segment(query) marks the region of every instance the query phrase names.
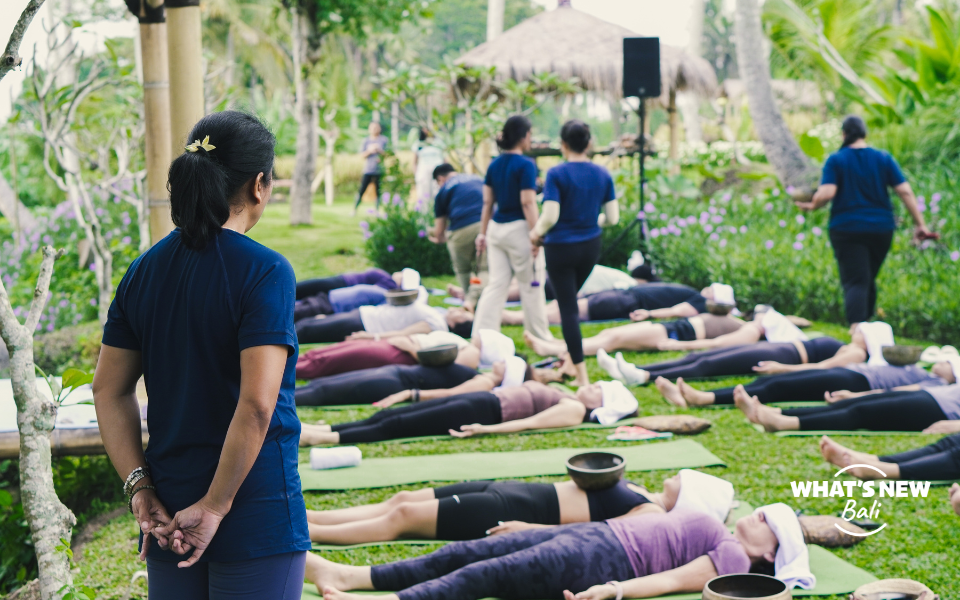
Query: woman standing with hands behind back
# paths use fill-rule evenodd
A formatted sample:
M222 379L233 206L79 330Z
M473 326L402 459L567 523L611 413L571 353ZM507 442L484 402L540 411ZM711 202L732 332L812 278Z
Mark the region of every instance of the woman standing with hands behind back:
M586 153L591 143L591 133L588 125L578 119L565 122L561 130L561 150L566 162L548 170L544 191L543 211L536 225L528 236L534 247L543 244L546 256L546 267L555 291L560 312L563 335L570 358L578 373L572 385L580 386L589 384L582 343L577 294L599 259L601 247L601 225L616 225L619 219L619 210L612 179L606 168L592 163Z
M270 197L275 138L255 117L234 111L204 116L189 135L195 141L172 163L169 173L172 218L177 228L131 264L118 287L104 329L103 344L93 384L98 423L107 454L125 483L124 488L143 534L141 558L146 558L150 600L265 599L300 599L306 554L310 544L297 464L300 429L293 398L297 340L293 322L295 278L287 259L244 235L258 222ZM148 393L150 441L145 454L142 449L136 384L142 372Z
M537 337L552 339L546 314L544 282L537 279L537 263L543 260L531 247L528 237L529 231L535 226L538 216L536 197L537 168L535 162L522 154L531 147L532 127L529 119L518 114L507 119L497 140L501 153L488 167L484 183L480 233L476 239L477 253L487 251L489 281L477 303L473 331L474 336L482 329L500 330L501 312L507 300L511 280L515 275L519 286L525 329Z
M842 123L843 144L840 150L830 156L824 164L821 184L810 202L796 202L799 209L807 211L817 210L832 201L829 232L844 292L845 312L849 324L868 321L874 313L876 304L876 278L890 248L896 226L892 205L887 188L893 187L915 222L915 237L919 240L940 238L927 228L911 187L904 177L896 161L888 153L869 147L866 142L867 128L861 117L847 116Z

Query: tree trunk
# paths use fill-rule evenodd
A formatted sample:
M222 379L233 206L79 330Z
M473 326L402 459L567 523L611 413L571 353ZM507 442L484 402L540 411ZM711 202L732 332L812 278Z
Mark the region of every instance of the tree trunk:
M0 214L7 218L10 222L15 224L17 230L21 232L33 230L36 226L36 220L30 211L21 202L10 185L0 172Z
M764 147L767 159L785 186L796 188L800 196L810 195L819 175L818 171L800 148L786 124L776 104L772 90L768 57L764 47L758 0L736 0L735 31L738 68L746 89L751 114L756 131Z
M679 125L677 117L676 91L671 90L669 94L668 121L670 138L668 159L671 161L670 174L675 175L680 173L680 167L677 163L679 156Z
M325 202L328 207L334 205L334 167L333 167L336 136L325 137L325 151L326 163L324 169L324 180Z
M487 30L486 41L489 42L493 41L503 33L504 25L505 0L488 0L487 21Z
M399 103L395 101L391 103L391 141L392 149L395 153L399 148L400 143L399 108Z
M308 97L308 83L306 75L310 62L308 50L308 16L299 14L297 7L291 8L295 91L295 115L298 126L295 163L290 194L290 225L308 225L312 223L312 199L311 186L316 166L319 140L316 122L316 103Z
M43 258L31 306L23 326L17 320L2 282L0 282L0 334L10 354L10 373L17 414L20 443L20 490L24 513L31 531L31 537L38 562L41 597L45 600L59 597L59 590L72 582L69 559L65 551L57 549L63 539L68 547L76 517L57 497L52 477L50 435L54 428L58 407L56 403L40 394L37 388L33 349L33 334L46 300L53 271L54 260L62 254L49 247L43 247Z

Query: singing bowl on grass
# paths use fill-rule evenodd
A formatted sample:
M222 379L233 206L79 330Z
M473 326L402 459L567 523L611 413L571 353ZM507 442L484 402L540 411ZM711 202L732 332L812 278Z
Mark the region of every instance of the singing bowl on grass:
M706 304L707 311L711 314L721 316L729 315L735 307L735 305L727 304L722 304L714 302L713 300L707 299Z
M620 455L607 452L588 452L575 455L566 461L567 473L577 486L584 491L597 491L607 489L616 485L623 476L627 461Z
M923 350L921 346L895 345L893 346L886 346L882 347L882 354L885 360L892 365L901 366L913 365L919 361Z
M429 367L444 367L454 363L458 355L458 346L455 344L445 344L426 349L422 349L417 352L417 358L421 365Z
M390 290L385 293L387 303L394 306L404 306L412 304L417 298L419 294L419 290Z
M736 574L716 577L707 582L702 593L702 600L724 600L743 599L766 600L790 600L792 596L791 590L781 581L773 577L757 574Z

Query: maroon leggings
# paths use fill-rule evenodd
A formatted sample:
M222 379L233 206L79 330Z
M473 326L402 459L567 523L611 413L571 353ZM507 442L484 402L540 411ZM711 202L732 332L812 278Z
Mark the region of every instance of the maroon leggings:
M415 358L384 340L351 340L337 343L324 347L311 350L301 355L297 360L296 375L297 379L311 379L353 371L390 365L414 365L418 364Z

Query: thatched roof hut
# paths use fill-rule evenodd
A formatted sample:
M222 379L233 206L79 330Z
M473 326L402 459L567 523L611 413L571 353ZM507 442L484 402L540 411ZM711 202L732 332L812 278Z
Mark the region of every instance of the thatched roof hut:
M614 98L622 97L623 38L637 36L634 32L572 8L567 1L562 0L557 9L540 13L510 29L492 41L479 45L460 57L457 61L469 66L496 67L499 76L522 81L537 73L554 73L566 78L577 77L586 90L603 93ZM706 60L689 54L677 48L661 44L662 106L669 108L671 92L690 91L705 97L712 96L717 86L716 74Z

